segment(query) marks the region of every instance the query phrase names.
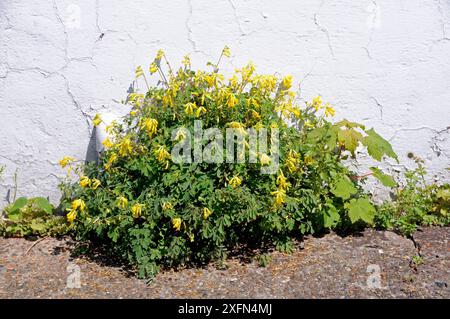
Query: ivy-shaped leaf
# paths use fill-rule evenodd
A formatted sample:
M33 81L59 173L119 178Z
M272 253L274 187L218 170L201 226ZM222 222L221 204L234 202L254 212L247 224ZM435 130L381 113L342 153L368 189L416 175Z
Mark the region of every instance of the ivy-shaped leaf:
M362 220L367 223L373 225L373 220L376 212L375 208L367 198L360 198L358 199L353 199L349 202L345 204L345 208L347 209L349 217L352 223L354 223L359 220Z
M33 199L37 206L48 214L52 214L53 210L53 207L46 198L42 197L37 197Z
M354 185L352 181L350 180L348 176L344 175L343 176L339 176L338 178L331 189L331 192L336 196L341 198L345 200L349 198L349 197L357 192L357 190Z
M363 138L362 134L357 131L353 129L345 129L343 130L339 130L338 134L338 138L339 142L345 146L345 149L349 151L354 155L354 153L358 144Z
M14 203L8 210L9 213L11 214L15 214L28 203L28 199L25 197L19 197Z
M393 178L393 177L384 173L379 169L375 167L370 167L370 169L373 173L373 176L379 180L383 185L387 187L392 187L390 188L397 186L397 184Z
M378 161L382 161L383 154L395 159L398 163L398 158L395 152L394 152L390 143L379 135L372 129L365 131L368 135L361 141L367 148L369 155Z

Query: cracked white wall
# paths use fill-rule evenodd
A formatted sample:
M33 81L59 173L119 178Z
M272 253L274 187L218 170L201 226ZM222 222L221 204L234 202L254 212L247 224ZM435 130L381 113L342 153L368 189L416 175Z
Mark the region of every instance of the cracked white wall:
M68 155L83 159L90 156L91 116L105 108L125 108L117 102L126 96L136 65L148 65L158 48L164 48L170 60L179 61L184 54L191 53L195 67L203 67L207 60L214 60L225 44L230 45L233 55L226 68L231 69L252 60L262 72L292 73L299 82L302 95L306 100L318 94L337 108L337 118L348 118L373 127L392 142L404 165L411 166L405 155L409 150L423 157L433 179L449 182L450 143L450 0L380 0L376 1L328 0L277 1L269 0L178 0L174 1L62 0L0 0L0 164L6 165L6 173L0 183L1 203L5 203L5 195L13 186L12 175L18 169L18 195L33 195L50 196L55 203L59 200L58 178L65 175L57 164L61 156Z

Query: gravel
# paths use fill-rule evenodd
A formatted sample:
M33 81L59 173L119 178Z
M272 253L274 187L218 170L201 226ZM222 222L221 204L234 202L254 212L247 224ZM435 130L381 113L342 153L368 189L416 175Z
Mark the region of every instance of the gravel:
M272 260L267 267L261 267L252 258L233 257L226 261L225 270L209 265L204 268L193 268L160 272L150 283L139 279L130 271L101 258L71 258L74 244L70 238L46 238L37 243L29 240L12 238L0 238L0 298L450 298L450 228L427 227L416 232L411 239L405 238L391 232L370 230L344 237L333 233L320 237L306 237L290 255L270 251Z

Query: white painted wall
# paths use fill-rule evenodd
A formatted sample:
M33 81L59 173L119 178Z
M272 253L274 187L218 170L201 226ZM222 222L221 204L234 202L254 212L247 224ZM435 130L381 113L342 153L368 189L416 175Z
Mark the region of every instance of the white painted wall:
M261 72L292 73L300 83L303 97L308 99L317 94L336 106L338 118L347 117L373 127L390 140L406 165L406 153L411 150L424 158L432 174L442 181L450 181L450 149L450 0L322 0L292 0L288 1L230 0L123 1L115 0L0 0L0 164L6 165L6 173L0 183L1 204L12 185L12 174L18 169L18 194L50 196L55 203L58 199L57 179L65 173L56 165L62 156L68 155L83 159L89 154L91 135L90 116L106 108L124 108L116 103L126 96L136 65L148 65L159 48L164 48L170 60L179 61L184 54L191 52L195 67L203 67L206 61L215 59L225 44L230 45L233 56L228 69L253 60Z

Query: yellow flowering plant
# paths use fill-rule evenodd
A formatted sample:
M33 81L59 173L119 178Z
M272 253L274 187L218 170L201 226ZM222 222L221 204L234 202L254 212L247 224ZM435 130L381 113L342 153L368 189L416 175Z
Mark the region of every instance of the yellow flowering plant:
M373 223L375 209L368 194L361 189L360 180L342 163L345 158L357 156L361 149L380 162L385 156L397 158L389 143L373 130L346 120L330 122L336 111L319 96L306 103L300 102L293 75L258 74L255 65L249 63L228 77L220 73L220 64L232 54L226 46L217 62L207 64L211 69L193 71L188 55L176 69L168 61L164 52L160 50L148 68L138 67L136 71L136 81L145 81L146 92L131 92L126 101L131 110L120 124L116 122L106 127L110 136L104 141L105 149L97 163L78 164L73 169L81 179L76 182L67 181L62 185L63 195L62 206L66 208L73 232L79 239L92 239L111 246L112 250L138 268L140 276L153 276L161 266L167 267L196 262L203 263L226 256L227 250L244 243L269 243L284 251L289 251L296 236L328 229ZM196 148L195 121L201 121L202 129L215 128L224 136L227 129L234 129L244 141L242 161L230 162L210 162L198 160L207 142L200 140L200 154ZM250 128L260 133L263 129L280 131L277 140L270 139L269 146L279 143L278 160L274 160L272 149L251 151L249 146ZM177 144L194 142L194 147L188 150L195 158L184 162L177 161L172 152ZM279 163L273 174L262 174L261 170ZM60 162L63 167L74 165L74 159L66 157ZM153 77L159 77L157 86L150 86ZM377 176L385 179L387 175L382 173ZM248 160L252 156L256 161Z

